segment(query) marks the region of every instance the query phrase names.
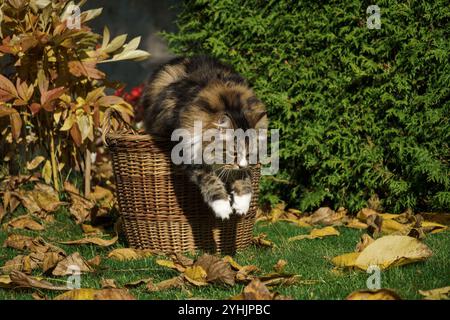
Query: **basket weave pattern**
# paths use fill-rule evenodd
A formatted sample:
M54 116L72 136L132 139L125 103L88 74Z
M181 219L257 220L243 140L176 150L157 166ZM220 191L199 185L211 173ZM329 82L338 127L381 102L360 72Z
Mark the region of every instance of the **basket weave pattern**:
M116 192L125 235L131 248L159 250L166 253L194 251L199 249L212 252L232 253L247 246L251 243L253 227L255 222L260 173L259 166L252 169L252 177L253 195L249 212L244 216L232 214L229 220L223 221L216 218L211 210L204 202L197 186L190 181L181 170L172 164L170 157L170 148L168 144L130 129L111 130L109 126L104 129L105 141L111 153L116 186Z

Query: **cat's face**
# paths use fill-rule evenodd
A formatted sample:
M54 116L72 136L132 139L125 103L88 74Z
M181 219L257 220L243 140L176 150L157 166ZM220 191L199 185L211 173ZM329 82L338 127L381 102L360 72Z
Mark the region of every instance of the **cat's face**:
M194 152L194 156L203 158L203 161L217 169L236 170L246 170L250 164L254 164L255 158L251 156L258 151L254 149L258 144L258 134L260 129L268 129L268 120L265 107L262 103L247 86L232 84L212 84L201 90L195 102L181 116L181 127L186 128L194 133L191 143L198 152ZM202 127L201 133L202 137L197 136L199 132L194 130L195 122L201 123ZM223 150L217 149L210 153L212 141L221 145ZM222 155L223 163L217 163L217 155Z

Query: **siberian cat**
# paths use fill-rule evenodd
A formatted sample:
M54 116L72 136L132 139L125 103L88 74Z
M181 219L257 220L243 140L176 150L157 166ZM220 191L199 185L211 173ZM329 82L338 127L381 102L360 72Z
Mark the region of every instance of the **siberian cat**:
M224 164L207 164L199 146L204 146L211 142L206 142L199 136L194 134L194 123L201 121L202 127L202 134L209 129L218 129L221 135L222 142L230 142L230 138L225 132L229 129L267 129L268 121L265 108L261 101L256 97L244 78L227 65L213 58L204 56L188 57L177 58L163 65L155 71L144 90L141 102L144 108L144 123L146 130L149 134L170 140L175 129L184 129L193 134L190 139L183 139L183 142L193 148L192 157L204 161L183 164L183 168L194 183L198 185L204 200L212 209L217 218L228 219L233 210L240 215L246 214L249 209L252 194L251 181L249 173L249 147L247 143L233 138L231 143L237 144L233 150L239 150L239 153L227 149L223 152L233 160Z

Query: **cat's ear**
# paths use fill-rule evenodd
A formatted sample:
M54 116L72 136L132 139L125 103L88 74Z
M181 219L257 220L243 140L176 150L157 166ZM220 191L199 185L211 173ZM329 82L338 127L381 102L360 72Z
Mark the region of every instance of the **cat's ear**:
M256 118L258 119L255 125L255 129L268 129L268 118L267 113L265 110L258 113Z
M260 108L249 109L245 111L244 112L246 117L253 128L258 129L267 129L268 127L268 120L267 113L265 109L260 107Z

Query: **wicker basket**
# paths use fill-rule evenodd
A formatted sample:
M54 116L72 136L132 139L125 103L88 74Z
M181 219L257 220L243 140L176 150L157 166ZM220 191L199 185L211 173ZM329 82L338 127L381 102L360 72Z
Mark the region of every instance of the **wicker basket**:
M256 213L256 205L258 197L260 172L259 165L252 170L253 195L250 210L245 216L231 215L230 220L224 221L217 219L203 200L197 186L190 182L183 172L173 165L170 158L170 150L168 143L137 132L127 125L120 117L117 112L106 112L103 130L104 141L111 153L116 185L116 190L125 236L131 248L160 250L167 253L193 251L199 249L211 252L218 252L230 254L249 245L251 242ZM111 121L117 122L116 129L112 129Z

